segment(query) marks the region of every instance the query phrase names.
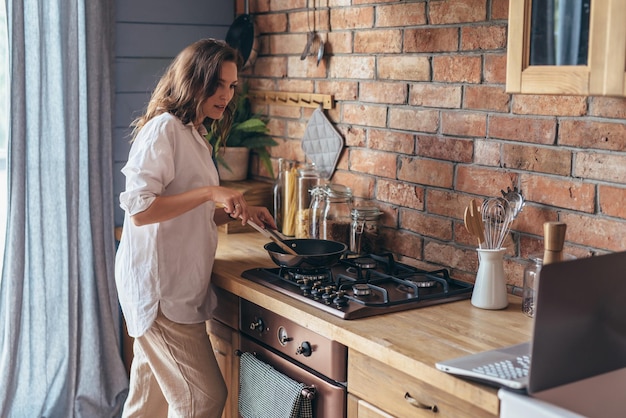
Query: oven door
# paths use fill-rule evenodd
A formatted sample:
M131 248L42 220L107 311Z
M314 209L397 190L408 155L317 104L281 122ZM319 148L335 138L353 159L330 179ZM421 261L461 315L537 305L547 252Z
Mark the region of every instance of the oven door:
M245 335L241 333L240 348L240 352L248 352L254 354L257 359L271 366L276 370L286 376L313 389L312 396L313 414L314 418L331 417L344 418L347 416L346 409L346 402L347 390L345 386L307 369L293 361L288 359L269 348L262 346ZM259 382L260 385L269 384L269 382Z

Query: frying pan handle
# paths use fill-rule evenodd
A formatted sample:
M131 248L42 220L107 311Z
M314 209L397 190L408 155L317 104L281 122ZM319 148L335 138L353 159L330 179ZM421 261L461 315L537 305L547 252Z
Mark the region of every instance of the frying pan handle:
M289 254L297 256L298 254L297 252L287 245L275 234L270 230L262 227L258 225L254 222L250 220L246 222L256 230L274 242L284 251Z

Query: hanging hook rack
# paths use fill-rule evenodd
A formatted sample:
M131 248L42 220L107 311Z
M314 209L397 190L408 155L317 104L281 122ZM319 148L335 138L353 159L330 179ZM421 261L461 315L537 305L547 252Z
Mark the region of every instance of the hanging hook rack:
M292 106L296 106L313 108L317 108L321 106L325 109L332 109L334 106L333 96L325 94L304 93L290 92L264 91L258 90L250 90L248 93L251 100L258 104L282 104Z

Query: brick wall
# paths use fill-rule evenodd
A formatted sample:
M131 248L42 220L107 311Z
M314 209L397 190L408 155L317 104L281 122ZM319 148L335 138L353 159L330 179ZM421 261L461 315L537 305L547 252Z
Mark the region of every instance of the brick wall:
M325 60L317 67L313 57L300 61L307 30L306 0L252 0L249 12L254 13L260 54L252 67L243 74L255 89L333 94L337 105L326 113L347 142L332 181L352 187L358 199L372 199L384 212L386 247L410 262L451 266L454 276L473 282L478 265L474 239L465 231L461 217L469 199L500 195L500 190L515 186L521 189L528 201L505 244L508 248L505 265L510 290L516 292L521 285L524 261L533 253L542 252L542 223L551 219L568 223L566 251L580 257L626 249L626 100L617 98L562 96L511 95L504 92L505 76L508 0L425 0L419 1L317 0L320 32L328 44ZM305 159L299 143L312 110L278 105L258 108L271 117L270 130L280 144L271 150L273 158ZM259 176L268 176L256 163L254 169ZM238 10L243 11L243 2L239 0Z

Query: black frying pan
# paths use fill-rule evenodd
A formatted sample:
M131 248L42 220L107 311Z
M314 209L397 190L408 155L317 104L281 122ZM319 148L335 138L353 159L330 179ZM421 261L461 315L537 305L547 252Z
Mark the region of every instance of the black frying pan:
M347 249L347 244L334 241L315 239L288 239L283 241L287 245L294 249L299 255L293 255L285 253L276 243L272 242L265 244L264 246L271 258L278 266L285 267L320 268L327 268L332 266L338 262Z
M255 45L256 41L255 30L252 16L248 12L248 0L245 1L245 13L237 17L228 30L225 41L232 47L238 50L242 56L244 65L245 68L247 64L252 64L256 56L256 50Z

